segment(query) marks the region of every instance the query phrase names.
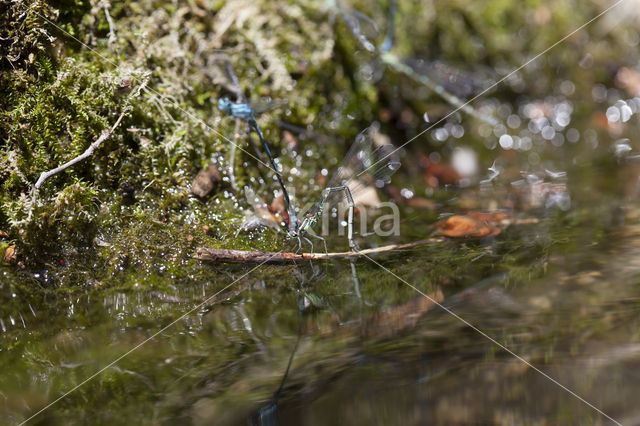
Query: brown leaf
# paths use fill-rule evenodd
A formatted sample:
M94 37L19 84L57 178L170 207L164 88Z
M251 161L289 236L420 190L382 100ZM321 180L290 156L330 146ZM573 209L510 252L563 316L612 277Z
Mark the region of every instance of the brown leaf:
M298 141L296 137L295 137L293 133L287 130L283 130L283 139L287 145L290 149L294 149L298 145Z
M507 213L499 211L495 212L484 212L468 211L467 215L477 220L482 222L486 222L494 224L499 224L510 216Z
M640 73L634 69L626 67L621 67L618 71L615 78L615 81L618 86L622 88L631 96L637 96L640 92Z
M213 163L208 166L207 170L206 168L198 172L192 183L191 192L202 199L209 194L213 188L215 184L221 181L221 176L215 165Z
M414 208L427 210L431 210L435 208L435 203L431 200L427 198L419 196L414 196L410 198L403 197L401 190L396 187L397 186L389 185L385 187L385 189L388 195L398 204L402 203Z
M367 186L358 190L353 197L354 204L364 207L379 208L382 203L378 195L376 188L372 186ZM351 188L352 190L356 182L351 182Z
M5 231L1 230L0 231L0 237L6 238L10 237L9 236Z
M613 122L609 122L608 118L604 112L599 111L592 114L592 120L594 124L603 129L611 132L618 135L622 133L623 123L620 121Z
M282 193L275 198L270 206L267 206L267 209L271 214L276 216L276 223L280 222L277 219L279 215L288 227L290 219L284 200L284 195Z
M276 229L280 227L280 223L282 220L280 216L271 211L272 210L271 206L262 206L255 209L255 214L247 218L240 226L240 230L245 231L252 231L264 226L276 228Z
M320 187L324 187L326 184L326 178L319 170L316 174L316 184Z
M15 247L15 245L10 245L12 246L7 247L3 256L3 261L6 263L12 263L16 261L17 255Z
M461 177L457 171L451 166L444 164L434 162L427 156L421 153L419 160L419 164L423 171L423 176L428 184L433 187L437 187L441 184L445 185L450 184L455 184L459 181Z
M406 201L407 205L415 208L427 210L431 210L435 208L435 203L431 200L425 197L415 196Z
M275 213L282 212L286 211L286 208L284 200L284 195L285 194L281 193L275 198L274 198L270 206L268 207L270 212Z
M454 215L436 224L437 234L449 237L477 237L494 236L501 233L501 229L485 222L477 220L469 216L459 215Z

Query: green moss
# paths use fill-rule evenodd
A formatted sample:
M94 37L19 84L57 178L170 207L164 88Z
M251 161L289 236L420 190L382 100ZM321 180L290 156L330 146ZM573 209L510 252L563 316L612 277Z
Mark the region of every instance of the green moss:
M285 171L295 167L300 171L291 184L301 201L314 200L320 187L314 183L319 166L333 165L355 133L380 115L379 99L392 96L401 106L415 101L389 89L394 85L411 91L415 84L383 68L384 79L368 78L368 67L381 67L378 59L363 49L344 18L349 11L311 0L288 5L275 2L190 2L178 4L148 0L113 3L108 11L114 24L111 28L105 10L85 0L37 1L12 6L0 5L0 53L8 59L0 63L0 183L0 226L17 242L19 256L30 268L81 252L108 265L113 261L104 246L147 268L155 262L147 247L169 247L190 235L190 244L176 244L172 251L191 252L195 246L271 249L282 247L284 236L271 231L238 234L237 228L251 207L242 188L248 186L269 204L276 186L268 169L239 149L230 172L229 151L232 141L252 153L243 134L234 139L235 121L221 115L214 106L218 96L230 94L224 59L233 65L243 91L250 98L288 99L288 108L267 113L258 119ZM470 63L515 64L543 46L527 43L527 33L539 43L554 40L594 13L594 6L569 1L547 6L532 1L521 4L506 1L472 5L464 2L438 3L431 9L417 3L402 3L395 21L399 24L394 51L401 56L418 56ZM109 129L126 106L131 109L121 124L92 157L47 180L37 195L32 188L39 175L81 154L104 129ZM215 160L226 178L212 196L200 201L190 195L190 183L198 170ZM302 127L312 125L317 134L329 136L313 141L300 140L296 151L284 147L282 132L273 119L281 119ZM384 36L387 2L361 1L353 3L381 25L379 35L370 35L372 43L380 43ZM539 41L539 27L543 25L548 7L555 26ZM514 52L512 34L523 29L521 50ZM550 63L575 63L576 56L556 56ZM310 147L317 153L311 157L298 155ZM441 101L432 94L419 102ZM414 132L419 121L413 121L406 134ZM180 264L168 262L168 269Z

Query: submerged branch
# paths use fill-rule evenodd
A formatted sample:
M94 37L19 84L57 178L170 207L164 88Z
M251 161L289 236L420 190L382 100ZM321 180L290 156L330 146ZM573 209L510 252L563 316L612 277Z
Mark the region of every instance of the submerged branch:
M66 163L56 168L46 172L42 172L39 178L35 184L35 189L39 189L45 180L59 173L81 161L91 156L104 141L107 140L119 125L125 114L129 111L128 106L120 115L114 125L109 130L103 130L99 138L89 146L85 152Z
M272 252L250 251L225 249L199 248L197 251L196 258L203 261L219 263L260 264L266 263L271 264L288 264L308 260L326 260L342 258L352 258L410 248L437 243L444 241L443 237L438 237L401 244L394 244L357 251L324 253L303 253L281 252Z
M392 244L384 246L356 251L323 253L267 252L209 248L197 248L195 259L216 263L253 264L289 264L307 260L353 259L359 257L417 247L426 245L439 243L451 238L462 237L474 238L495 236L508 226L515 225L538 224L538 218L512 219L500 216L491 217L490 214L469 213L469 216L455 215L448 219L455 219L453 225L450 220L440 222L434 234L441 234L431 238L400 244Z

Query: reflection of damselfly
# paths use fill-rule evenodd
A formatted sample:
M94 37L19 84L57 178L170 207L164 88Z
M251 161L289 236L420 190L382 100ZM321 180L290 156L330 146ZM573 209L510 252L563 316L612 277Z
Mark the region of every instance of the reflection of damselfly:
M309 231L316 225L328 208L336 206L346 199L348 205L347 228L347 236L351 250L358 250L358 246L353 236L353 225L355 202L356 195L369 188L375 187L380 188L389 183L391 175L401 166L394 146L387 141L378 131L378 125L372 125L359 134L338 169L336 173L322 193L320 200L306 213L299 224L293 221L290 223L289 236L298 239L300 245L300 241L307 233L317 238L324 239Z

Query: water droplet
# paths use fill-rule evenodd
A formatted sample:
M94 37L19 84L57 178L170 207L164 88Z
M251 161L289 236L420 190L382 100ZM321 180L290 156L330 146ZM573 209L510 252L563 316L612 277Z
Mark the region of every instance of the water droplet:
M516 114L511 114L507 119L507 124L510 128L514 129L519 127L521 123L521 121L520 117Z
M465 131L463 127L460 125L453 125L450 131L453 137L458 139L464 136Z
M595 84L592 88L592 95L593 99L597 102L603 102L606 98L607 94L607 90L605 86L601 84Z
M570 122L570 115L566 112L563 111L558 114L555 118L556 123L560 126L562 127L566 127Z
M414 197L414 192L411 190L406 188L402 188L400 192L401 196L407 199L410 199Z
M449 132L444 128L439 128L434 131L433 135L436 140L442 142L446 140L449 136Z
M553 139L556 133L555 129L551 126L547 126L543 128L541 132L542 137L546 140L550 140Z
M575 91L575 87L574 83L568 80L564 80L560 85L560 91L561 91L563 95L568 96L572 95Z
M633 112L630 106L626 105L624 105L619 109L621 110L622 122L627 122L631 117L633 113Z
M573 128L567 130L566 135L567 140L572 143L576 143L579 139L580 137L580 133L577 129Z
M610 106L612 107L607 108L606 113L607 119L610 123L614 123L619 121L621 117L621 114L620 109L615 106Z
M500 146L504 149L508 150L513 148L513 139L510 135L506 134L500 136L499 141Z
M452 156L452 165L457 172L464 177L469 177L475 175L478 171L478 162L476 153L473 149L460 147L455 149Z

